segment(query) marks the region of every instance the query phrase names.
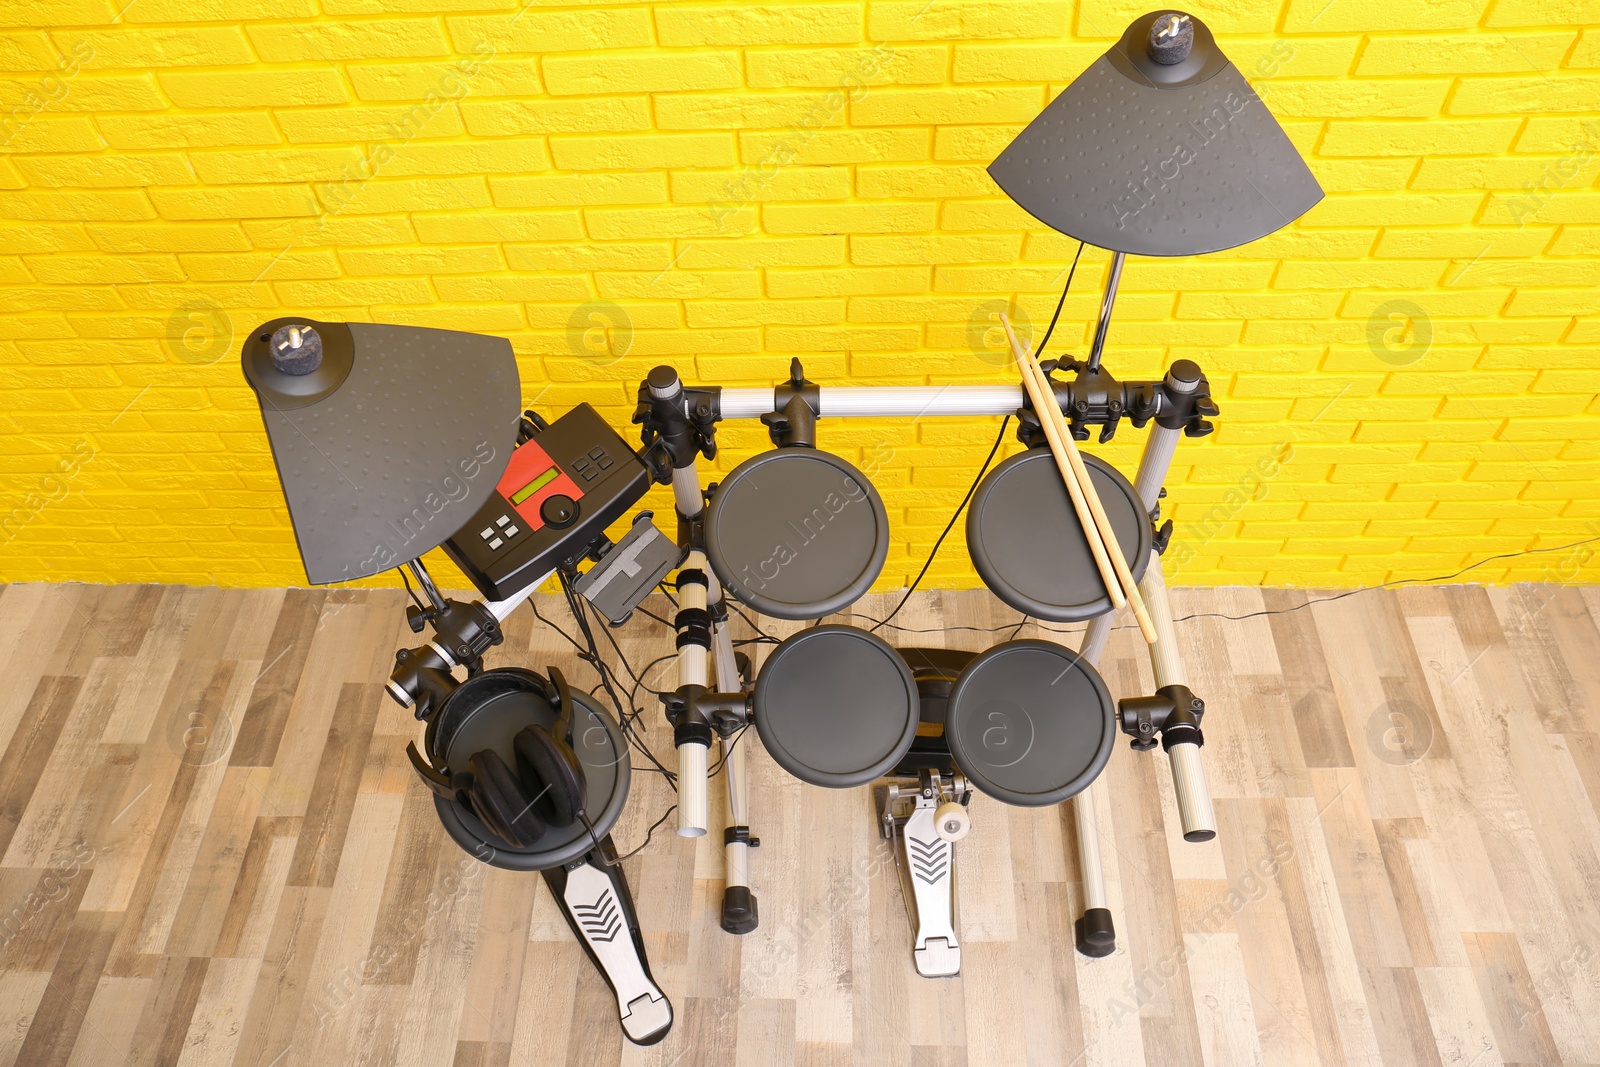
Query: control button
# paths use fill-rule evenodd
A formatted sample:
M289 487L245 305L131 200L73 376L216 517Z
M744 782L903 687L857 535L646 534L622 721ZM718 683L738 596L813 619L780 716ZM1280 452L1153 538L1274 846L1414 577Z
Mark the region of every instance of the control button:
M563 494L555 494L545 499L540 508L540 515L546 524L557 529L567 528L576 521L578 514L578 504L570 497Z
M590 466L586 459L580 457L573 462L573 469L580 472L585 471Z
M519 531L519 527L512 525L506 528L504 532L505 536L508 538L514 537Z
M600 446L596 446L590 450L587 454L590 459L598 460L606 455L604 448Z
M490 528L485 528L480 535L483 539L488 540L496 533L492 527Z
M510 522L509 516L503 515L496 520L497 525L503 528L507 526Z
M599 476L600 472L594 469L590 469L583 472L583 477L586 482L592 482Z
M598 465L602 471L610 469L613 465L613 461L608 457L604 457L598 460Z
M497 537L489 541L489 547L492 549L498 549L505 543L499 538Z

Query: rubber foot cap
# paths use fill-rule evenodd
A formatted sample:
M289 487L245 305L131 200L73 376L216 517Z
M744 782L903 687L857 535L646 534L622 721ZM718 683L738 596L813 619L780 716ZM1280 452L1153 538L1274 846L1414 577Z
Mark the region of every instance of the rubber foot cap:
M738 935L746 934L755 930L759 924L758 901L747 886L733 886L725 888L722 906L720 925L727 933Z
M1097 958L1111 955L1115 950L1115 932L1111 912L1104 908L1089 909L1075 922L1076 946L1079 952L1087 956Z

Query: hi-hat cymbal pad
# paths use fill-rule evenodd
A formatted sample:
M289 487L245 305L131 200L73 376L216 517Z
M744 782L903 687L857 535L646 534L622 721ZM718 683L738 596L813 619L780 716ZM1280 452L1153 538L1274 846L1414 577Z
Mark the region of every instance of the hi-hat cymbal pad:
M245 340L241 357L245 376L255 390L309 582L325 584L369 576L425 554L459 530L491 495L515 447L520 401L519 380L511 345L506 339L446 330L363 323L325 323L303 318L280 318L262 325Z
M1136 20L1119 41L1064 90L988 168L992 179L1021 207L1053 229L1110 251L1157 256L1195 255L1235 247L1284 228L1322 199L1323 191L1266 105L1219 49L1204 23L1180 12L1158 10Z

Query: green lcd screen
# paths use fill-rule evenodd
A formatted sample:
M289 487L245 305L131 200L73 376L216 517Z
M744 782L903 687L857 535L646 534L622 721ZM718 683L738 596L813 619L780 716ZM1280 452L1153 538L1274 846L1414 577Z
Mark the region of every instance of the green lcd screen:
M558 467L553 466L510 496L510 500L513 505L520 504L559 477L561 472Z

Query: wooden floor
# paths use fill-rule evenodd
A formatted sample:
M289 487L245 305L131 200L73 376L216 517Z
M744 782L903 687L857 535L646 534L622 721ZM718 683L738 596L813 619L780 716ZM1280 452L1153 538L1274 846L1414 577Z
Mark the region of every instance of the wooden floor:
M1012 810L980 797L958 859L964 976L935 982L915 976L895 869L872 824L870 791L810 789L780 773L750 736L760 929L741 940L717 928L721 847L662 834L628 865L656 975L677 1008L675 1031L652 1050L625 1045L607 991L570 936L539 878L479 867L446 838L402 751L417 724L381 692L396 647L411 644L399 593L25 585L0 589L0 1065L533 1065L558 1064L1051 1065L1600 1064L1600 589L1455 587L1378 591L1242 622L1200 617L1178 623L1194 689L1208 701L1206 754L1221 832L1204 846L1181 841L1164 758L1118 746L1098 798L1119 951L1098 961L1075 954L1069 932L1082 898L1066 809ZM900 643L984 648L1014 615L983 592L920 595L896 621L910 628L980 627L900 636ZM564 642L519 611L495 662L580 669ZM1297 591L1176 591L1177 614L1293 609L1307 598ZM1144 693L1152 684L1136 630L1120 629L1101 666L1114 695ZM660 778L639 772L616 842L630 849L671 801ZM671 649L666 631L641 616L618 635L636 666ZM668 752L667 731L651 708L652 737Z

